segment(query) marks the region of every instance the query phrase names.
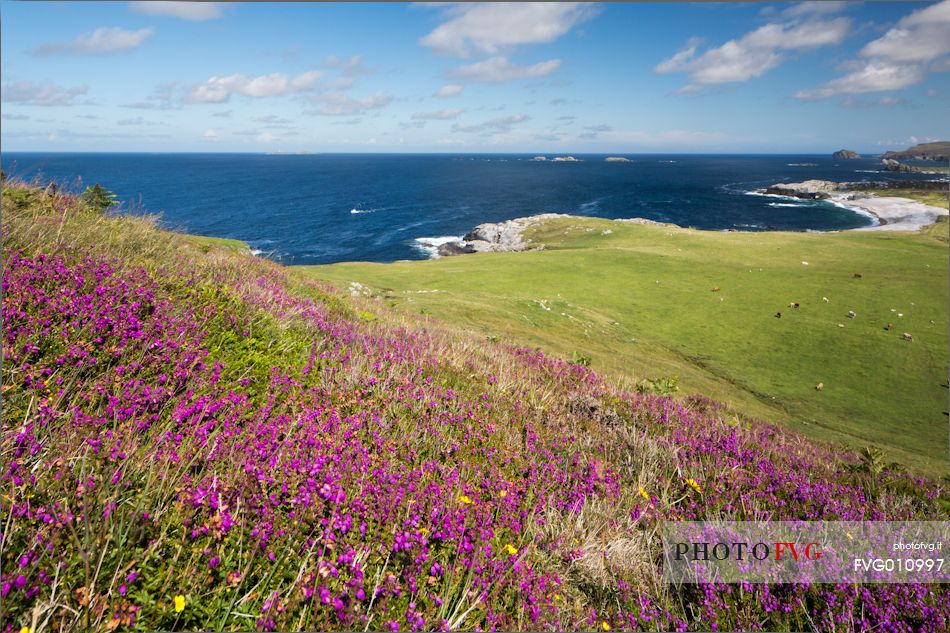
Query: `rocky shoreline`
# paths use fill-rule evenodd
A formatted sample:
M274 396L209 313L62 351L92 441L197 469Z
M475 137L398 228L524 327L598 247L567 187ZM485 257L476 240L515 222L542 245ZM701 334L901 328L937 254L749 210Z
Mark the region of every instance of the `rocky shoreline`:
M869 217L876 222L873 226L859 228L855 230L890 230L913 231L919 230L936 222L940 216L948 216L948 211L906 198L898 197L879 197L865 191L855 190L851 186L858 183L842 183L820 180L810 180L798 183L776 183L760 191L763 195L775 195L794 198L814 200L825 200L831 203ZM937 182L946 190L947 182Z
M523 234L524 230L537 223L549 219L571 217L565 214L547 213L533 216L524 217L498 223L486 223L479 225L464 235L461 239L437 244L421 241L421 246L434 249L434 256L442 257L484 252L517 252L529 250L543 250L543 245L534 245L524 239Z

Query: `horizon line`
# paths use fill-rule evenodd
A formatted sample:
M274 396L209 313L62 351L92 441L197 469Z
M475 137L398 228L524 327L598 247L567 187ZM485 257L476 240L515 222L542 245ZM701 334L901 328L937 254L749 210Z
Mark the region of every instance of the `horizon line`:
M471 151L463 152L414 151L319 151L301 150L297 151L283 150L259 151L211 151L189 150L152 151L144 150L98 151L82 150L46 150L19 149L15 150L0 151L0 156L7 154L140 154L161 155L184 154L257 155L282 156L354 155L431 155L435 156L456 155L569 156L620 156L665 155L705 156L712 155L779 156L798 155L808 156L829 155L841 150L823 150L776 152L742 151L659 151L577 152L565 151L561 152L527 151ZM852 150L864 157L876 156L891 151L907 151L905 150L888 150L862 151Z

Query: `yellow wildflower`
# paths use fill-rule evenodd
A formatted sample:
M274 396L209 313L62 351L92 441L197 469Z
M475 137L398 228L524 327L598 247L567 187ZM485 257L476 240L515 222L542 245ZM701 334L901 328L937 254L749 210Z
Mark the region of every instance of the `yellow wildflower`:
M510 544L506 544L506 549L509 555L515 555L518 553L518 549L514 547Z
M175 612L179 613L183 611L185 607L185 597L180 594L175 596L174 600Z
M695 490L698 493L702 493L699 484L694 479L690 478L686 478L684 481L685 484Z
M461 495L459 498L459 502L467 505L473 503L472 499L466 495Z
M642 497L647 500L649 500L650 496L647 492L644 487L640 486L639 488L639 492Z
M611 630L611 626L605 621L603 622L602 623L602 627L603 631L609 631Z
M499 498L504 499L507 495L507 491L505 490L501 490L499 493Z
M25 626L20 629L20 633L31 633L31 631L30 627L26 626Z
M418 533L422 534L423 535L427 534L429 531L429 529L425 527L423 527L418 529Z

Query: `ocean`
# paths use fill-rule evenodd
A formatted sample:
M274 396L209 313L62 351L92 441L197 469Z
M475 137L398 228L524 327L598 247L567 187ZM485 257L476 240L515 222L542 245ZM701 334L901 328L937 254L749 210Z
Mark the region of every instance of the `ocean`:
M190 233L243 240L259 255L290 265L361 261L387 262L431 256L421 243L464 234L478 224L549 212L609 218L639 217L709 230L764 230L821 231L851 229L871 225L872 219L826 202L776 198L752 193L772 183L820 179L848 181L930 178L934 176L879 172L879 159L838 160L828 156L776 155L624 155L631 162L606 162L603 155L576 155L580 162L532 161L532 155L369 154L268 155L262 154L68 154L4 153L2 161L5 172L26 180L54 181L68 187L98 183L119 194L121 213L158 214L164 226Z

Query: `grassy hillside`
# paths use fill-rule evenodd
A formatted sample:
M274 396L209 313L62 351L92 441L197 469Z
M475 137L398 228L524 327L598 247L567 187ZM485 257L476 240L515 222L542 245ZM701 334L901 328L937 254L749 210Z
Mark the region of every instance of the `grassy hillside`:
M10 184L3 189L3 338L0 509L3 515L0 629L6 631L249 630L612 630L686 630L945 631L950 620L949 589L939 585L784 585L676 587L659 579L657 534L666 521L703 518L832 520L947 519L950 500L940 484L899 471L874 452L859 456L830 449L766 424L747 423L703 396L682 400L626 391L580 364L435 326L370 300L348 297L232 246L161 232L149 219L107 218L70 196Z
M385 264L351 263L309 268L307 273L345 288L354 280L399 308L494 337L525 342L567 359L588 357L593 368L627 385L675 376L682 391L709 395L748 415L783 423L816 438L845 441L853 446L877 445L894 459L939 476L947 472L947 266L946 223L923 235L876 232L847 232L832 234L711 232L592 219L573 218L550 221L532 231L530 238L547 246L544 251L463 256L432 261Z

